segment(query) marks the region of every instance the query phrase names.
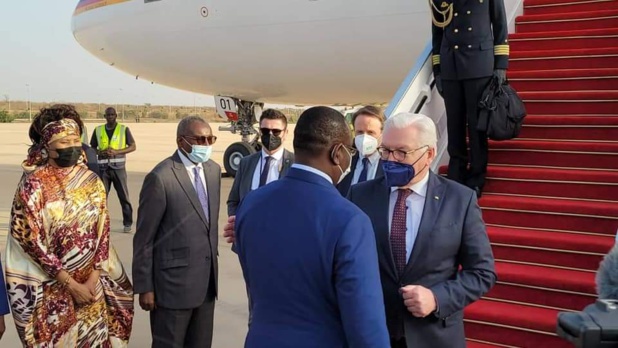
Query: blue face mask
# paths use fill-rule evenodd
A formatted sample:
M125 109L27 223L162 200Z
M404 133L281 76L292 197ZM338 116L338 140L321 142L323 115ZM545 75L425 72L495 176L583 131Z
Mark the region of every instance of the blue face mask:
M382 166L386 180L386 184L390 187L403 187L409 184L410 181L415 177L417 173L416 173L413 165L417 163L424 155L412 164L407 164L395 161L383 161Z
M415 174L415 168L411 165L394 161L384 161L382 164L383 169L387 185L390 187L401 187L406 185L414 178Z
M203 163L207 162L210 158L212 154L212 146L206 145L202 145L190 144L185 140L188 144L192 146L192 150L191 153L187 153L183 148L183 150L190 160L195 163Z

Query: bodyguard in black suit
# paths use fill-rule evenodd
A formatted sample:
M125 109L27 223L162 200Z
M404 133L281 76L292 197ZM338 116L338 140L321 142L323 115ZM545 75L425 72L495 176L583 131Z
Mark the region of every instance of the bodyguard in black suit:
M352 186L348 198L369 216L375 233L388 327L392 348L431 348L435 347L466 348L463 318L463 308L488 292L495 282L494 259L474 191L462 185L434 174L429 168L435 156L436 148L436 130L432 120L425 116L405 113L393 116L386 121L382 145L379 150L386 163L384 178Z
M478 103L483 90L492 76L496 76L501 82L505 80L509 54L508 35L508 25L503 0L430 0L432 15L432 53L433 69L438 91L444 97L447 115L449 165L448 174L449 178L473 188L480 197L485 181L488 147L486 134L476 131L478 120ZM466 128L469 136L470 155L468 159L466 136Z
M365 106L354 113L352 117L352 122L355 134L354 143L358 152L352 159L351 173L344 178L342 182L337 185L337 188L342 195L346 196L351 186L360 182L383 177L382 161L377 150L381 139L384 120L384 116L382 112L379 108L372 106Z
M227 202L228 212L228 216L231 217L235 215L237 207L245 196L251 191L278 179L286 175L288 170L294 162L294 154L284 149L283 144L288 133L287 126L287 119L283 113L274 109L264 110L260 118L260 128L262 147L262 151L253 154L242 159L236 174Z

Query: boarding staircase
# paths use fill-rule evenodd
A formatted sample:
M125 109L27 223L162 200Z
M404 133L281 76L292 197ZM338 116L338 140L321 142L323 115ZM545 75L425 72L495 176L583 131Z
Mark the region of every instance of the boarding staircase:
M520 137L512 141L490 142L488 180L480 203L495 258L498 283L488 294L465 309L465 330L469 347L573 347L556 335L557 314L561 311L579 311L596 299L595 273L602 258L614 244L614 237L618 229L618 0L525 0L510 9L514 30L509 36L510 48L509 80L524 101L528 112ZM422 58L408 76L387 110L387 115L410 110L432 115L440 130L440 146L445 149L445 115L442 101L433 87L429 54L427 48ZM434 169L445 175L446 154Z

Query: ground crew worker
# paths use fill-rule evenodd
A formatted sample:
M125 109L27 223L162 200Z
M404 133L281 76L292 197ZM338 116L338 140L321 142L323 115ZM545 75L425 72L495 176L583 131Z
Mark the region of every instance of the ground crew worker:
M130 153L136 150L136 145L129 128L116 122L117 116L116 110L112 107L105 109L105 114L106 124L98 126L92 134L91 143L92 148L97 149L98 164L108 197L112 182L118 196L122 210L124 231L126 233L131 232L133 221L132 217L133 211L129 198L129 192L127 182L127 175L125 167L126 159L126 154Z
M485 181L488 147L486 134L477 131L478 115L478 103L482 93L493 75L502 83L506 78L506 70L508 66L509 49L508 40L508 24L503 0L428 0L431 6L432 18L432 60L437 89L444 98L447 116L448 144L449 161L448 177L473 189L480 197ZM468 132L470 153L468 158L468 145L466 141L466 128Z

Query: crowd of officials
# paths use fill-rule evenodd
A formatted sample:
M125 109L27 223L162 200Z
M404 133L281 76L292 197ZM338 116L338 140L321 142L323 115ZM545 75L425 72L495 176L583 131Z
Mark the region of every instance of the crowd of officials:
M259 121L262 149L242 160L227 200L228 221L223 230L242 266L249 303L247 347L465 347L462 309L486 293L496 281L492 255L474 190L431 173L430 166L436 155L436 130L433 121L422 114L396 114L385 121L381 110L367 105L353 115L353 137L342 113L328 107L314 107L302 112L294 131L293 153L283 147L289 129L285 115L274 109L265 110ZM0 314L12 313L18 334L25 347L127 347L134 313L133 296L138 295L140 308L149 312L153 347L209 347L212 343L214 309L218 291L218 220L221 195L221 168L210 159L216 139L208 122L196 115L182 119L177 126L176 151L146 175L140 194L133 248L132 280L128 277L110 241L110 222L106 200L111 183L119 193L127 188L125 166L110 168L109 163L123 163L136 146L126 126L115 123L115 110L106 111L107 124L96 128L91 139L96 148L84 150L82 121L72 105L57 105L40 110L28 130L32 142L14 199L6 251L6 295L0 290ZM95 150L99 174L90 169L87 151ZM130 136L119 140L118 128Z

